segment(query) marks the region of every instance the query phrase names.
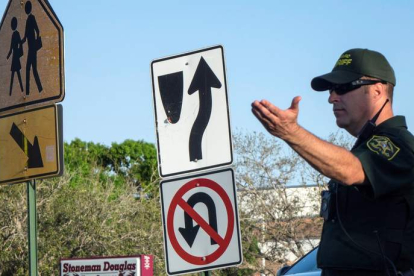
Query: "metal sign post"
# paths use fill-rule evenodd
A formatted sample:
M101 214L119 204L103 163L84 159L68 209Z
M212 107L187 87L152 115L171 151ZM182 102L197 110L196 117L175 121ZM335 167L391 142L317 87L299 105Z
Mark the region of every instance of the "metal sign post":
M205 271L203 272L202 272L198 275L201 276L211 276L211 272L209 271Z
M36 200L36 180L27 182L27 195L28 217L28 234L29 256L29 276L38 276L38 269L37 246L37 223Z

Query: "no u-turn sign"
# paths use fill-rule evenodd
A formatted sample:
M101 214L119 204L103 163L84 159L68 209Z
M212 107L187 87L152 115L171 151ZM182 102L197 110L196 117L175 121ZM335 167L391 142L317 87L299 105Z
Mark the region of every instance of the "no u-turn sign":
M161 194L164 230L164 240L167 270L168 274L173 275L236 265L242 263L242 257L234 176L232 169L228 169L220 171L161 182Z

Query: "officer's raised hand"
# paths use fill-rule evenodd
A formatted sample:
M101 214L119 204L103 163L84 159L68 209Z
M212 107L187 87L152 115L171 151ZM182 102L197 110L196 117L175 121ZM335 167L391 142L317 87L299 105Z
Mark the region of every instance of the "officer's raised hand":
M252 104L252 112L263 125L269 133L284 140L288 140L296 133L300 126L297 123L297 119L299 111L299 103L302 97L298 96L293 99L291 105L287 110L283 110L277 107L268 101L267 100L255 101Z
M365 176L360 162L354 155L344 148L336 146L317 137L299 125L297 121L299 110L299 103L302 98L298 96L292 99L291 105L288 109L282 110L266 100L252 102L252 112L264 126L269 133L283 140L313 167L321 173L330 178L347 185L359 184L364 182Z

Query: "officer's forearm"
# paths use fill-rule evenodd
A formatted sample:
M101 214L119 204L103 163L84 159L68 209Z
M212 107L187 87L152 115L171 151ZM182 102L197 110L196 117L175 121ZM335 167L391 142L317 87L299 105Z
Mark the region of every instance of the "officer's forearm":
M326 176L347 185L360 184L364 182L365 176L361 162L352 153L345 149L325 141L317 137L303 128L301 126L295 133L284 138L288 145L293 149L306 161L314 168L321 173Z

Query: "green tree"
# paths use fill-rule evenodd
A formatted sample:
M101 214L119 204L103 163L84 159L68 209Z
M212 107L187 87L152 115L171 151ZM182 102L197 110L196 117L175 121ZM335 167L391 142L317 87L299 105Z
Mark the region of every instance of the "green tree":
M121 255L151 254L155 256L155 276L164 274L162 231L158 192L158 181L156 167L156 153L154 145L140 141L128 140L120 144L114 144L110 147L86 142L77 139L65 145L65 159L66 171L63 177L38 181L37 189L39 269L39 275L58 275L58 263L60 258ZM0 275L28 275L26 184L0 187ZM148 190L152 196L141 196L148 195Z
M116 184L121 185L126 182L132 182L138 188L138 192L155 195L158 191L158 186L153 184L158 181L156 149L153 144L142 141L126 140L120 144L114 143L109 147L98 143L88 142L84 142L79 139L75 139L70 143L65 143L65 165L68 171L76 170L80 173L78 177L88 176L95 173L98 168L100 180L104 181L110 177ZM72 181L77 184L77 178Z

